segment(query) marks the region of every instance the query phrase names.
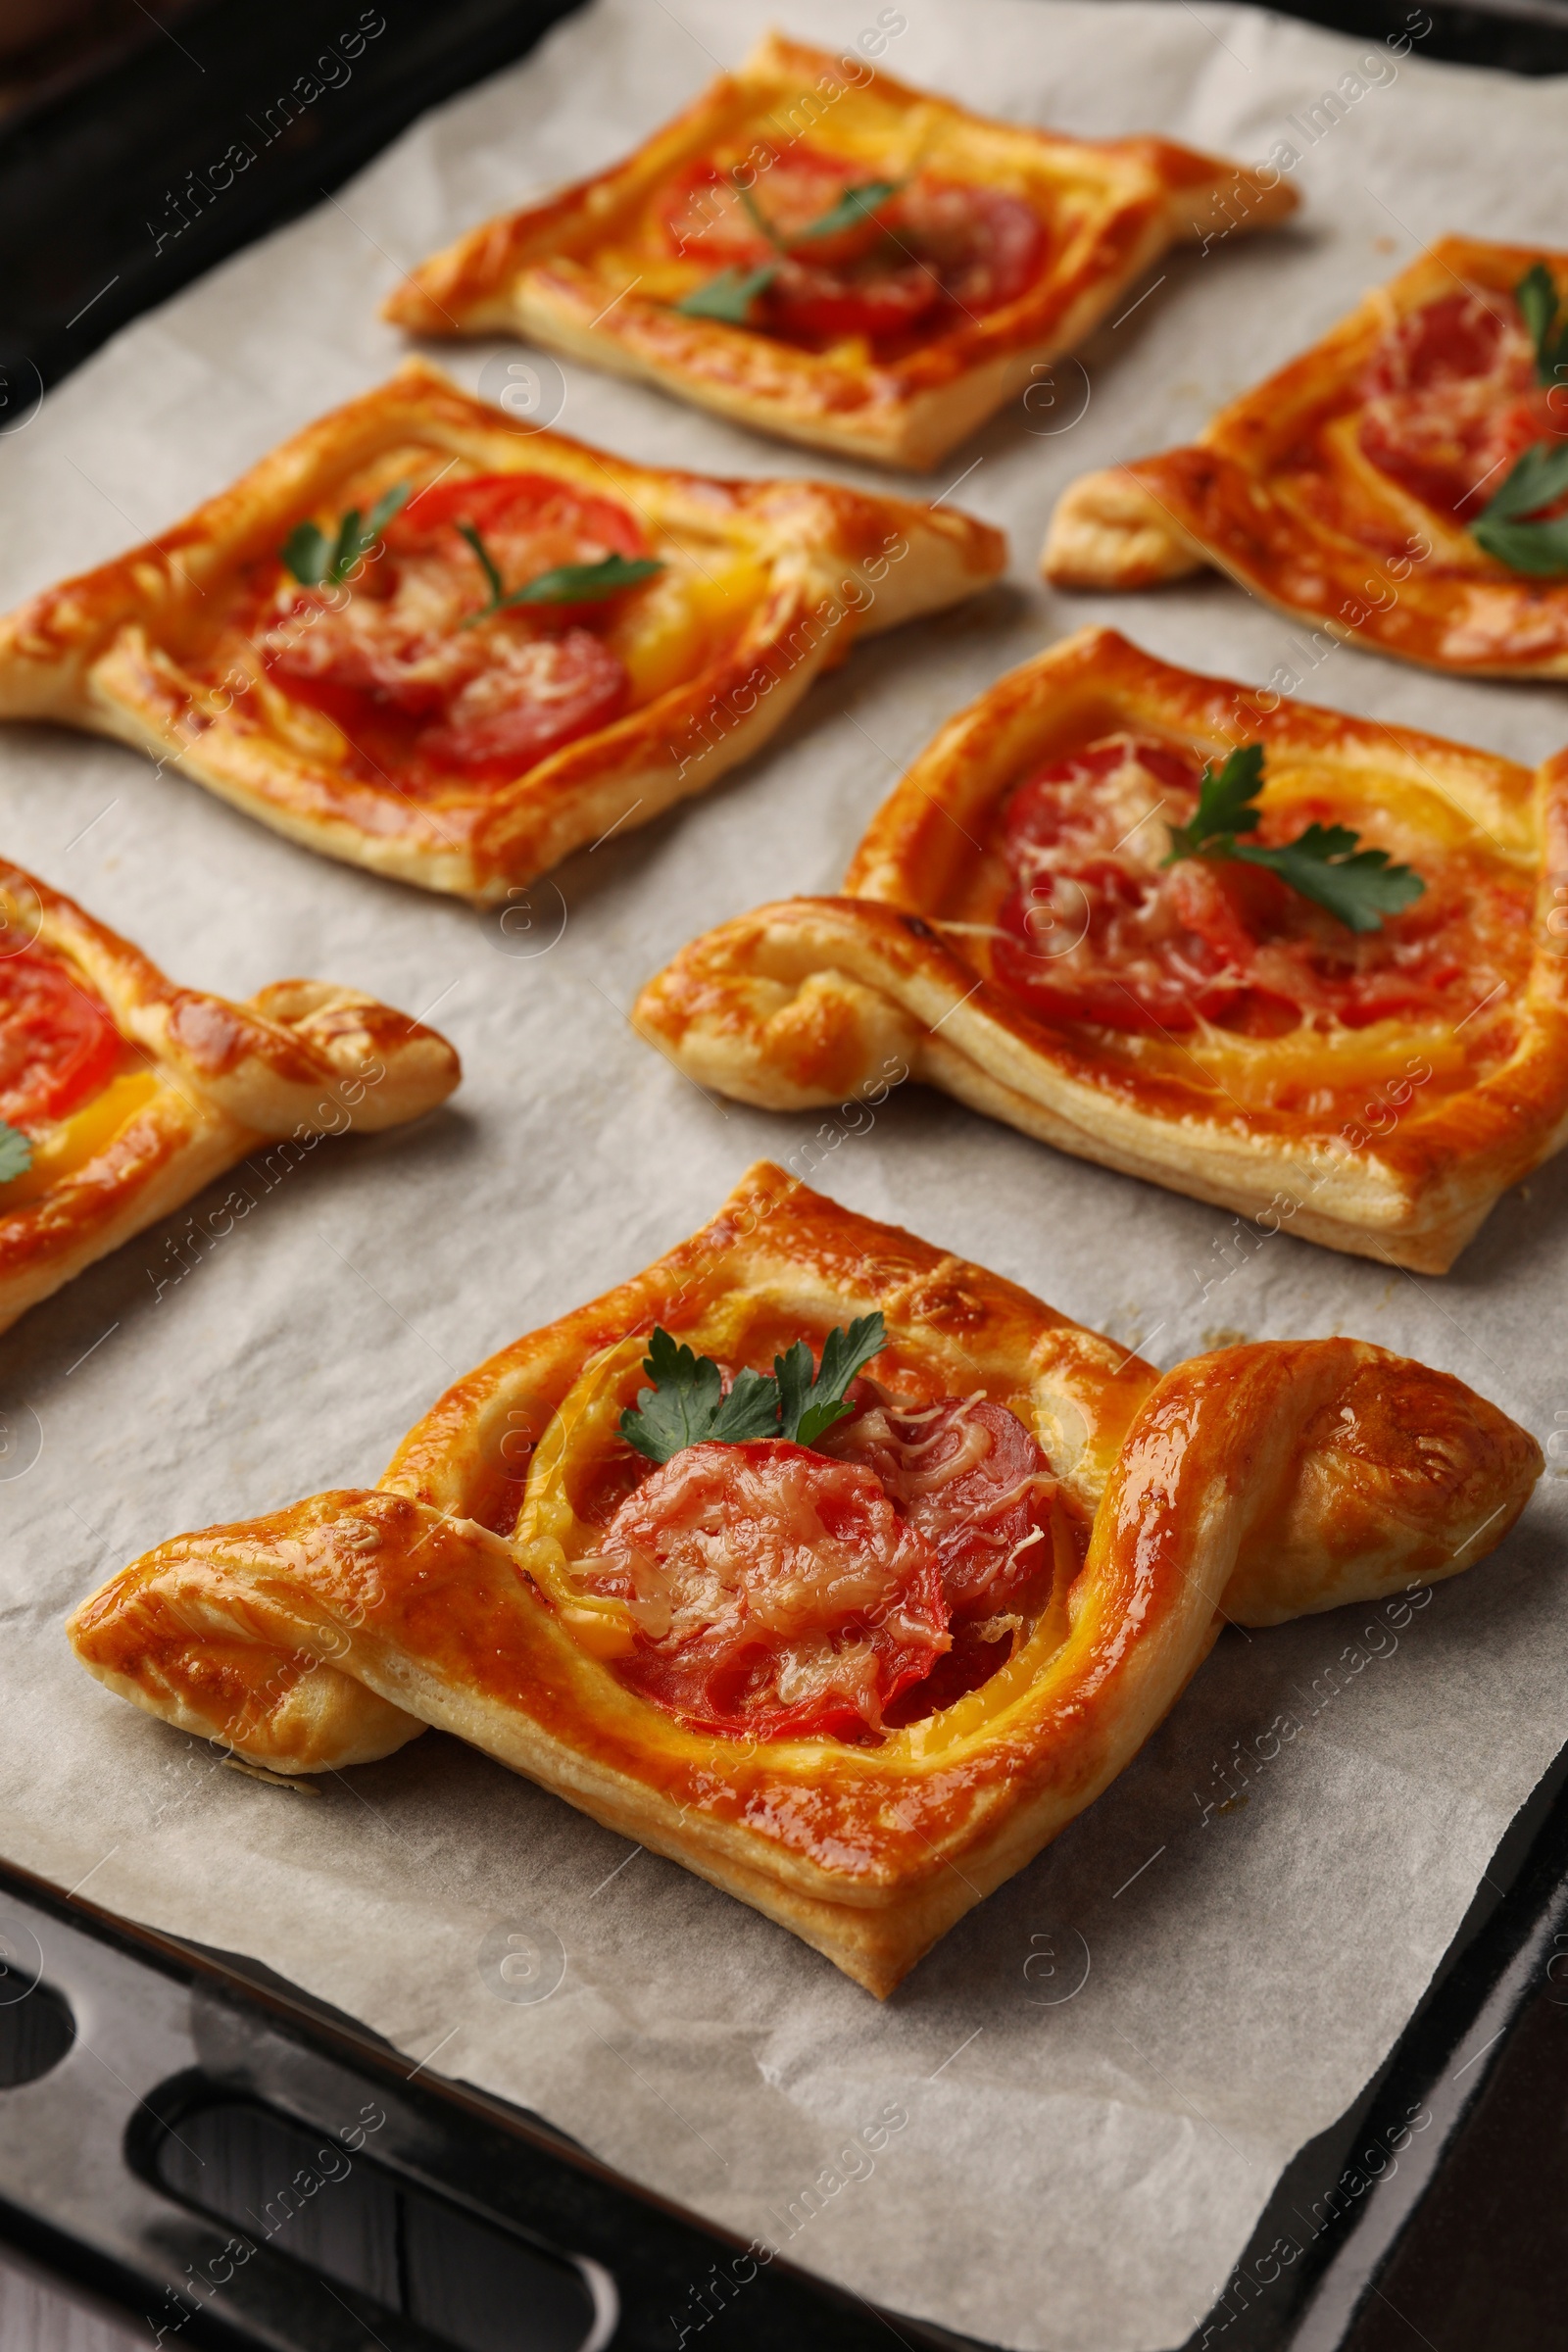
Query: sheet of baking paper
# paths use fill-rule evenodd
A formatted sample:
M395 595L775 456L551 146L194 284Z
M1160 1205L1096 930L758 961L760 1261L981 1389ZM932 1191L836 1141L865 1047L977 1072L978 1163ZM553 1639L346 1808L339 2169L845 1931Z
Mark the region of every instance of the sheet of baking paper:
M1158 655L1451 734L1534 761L1568 735L1560 693L1443 680L1318 642L1217 580L1101 602L1044 593L1035 561L1054 497L1079 469L1191 437L1215 404L1296 351L1440 229L1559 241L1568 186L1560 86L1451 69L1235 9L1035 0L793 0L790 27L843 47L866 31L894 73L1004 116L1098 134L1152 129L1250 160L1296 148L1299 225L1172 258L1040 404L996 419L934 483L1014 535L1011 579L971 609L856 652L752 766L646 831L621 832L543 884L510 925L312 857L126 751L38 729L0 739L4 851L85 902L188 981L235 994L299 971L359 982L445 1028L466 1060L462 1095L416 1130L322 1147L224 1231L222 1186L34 1312L6 1342L1 1794L8 1854L140 1919L256 1956L448 2072L530 2104L637 2179L888 2306L1038 2352L1139 2352L1179 2342L1221 2287L1285 2162L1352 2100L1408 2017L1498 1838L1563 1738L1568 1607L1553 1476L1503 1553L1409 1612L1384 1606L1224 1641L1141 1760L1055 1846L960 1925L884 2007L763 1919L436 1735L306 1797L242 1777L90 1683L61 1639L68 1606L157 1539L375 1477L400 1435L449 1381L497 1347L627 1275L702 1220L753 1156L776 1154L851 1204L977 1258L1166 1364L1227 1337L1356 1333L1452 1369L1568 1453L1568 1164L1509 1195L1446 1281L1415 1280L1279 1237L1258 1245L1228 1215L1057 1155L933 1095L895 1094L868 1129L712 1104L635 1039L622 1014L637 986L696 930L773 894L830 887L900 765L955 707L1068 625L1110 619ZM307 418L384 376L403 349L374 309L398 270L494 208L613 160L754 40L778 0L601 0L522 65L426 120L337 197L130 328L0 445L5 603L165 525ZM538 371L564 428L659 464L876 479L751 438L652 393L575 367ZM461 381L514 386L501 349L451 348Z

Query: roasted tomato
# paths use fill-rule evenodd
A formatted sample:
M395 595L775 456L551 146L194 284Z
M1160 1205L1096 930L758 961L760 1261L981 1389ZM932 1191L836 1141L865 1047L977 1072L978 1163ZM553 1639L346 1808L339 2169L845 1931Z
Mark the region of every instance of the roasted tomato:
M1000 847L1012 881L999 911L993 976L1038 1017L1148 1033L1191 1031L1201 1020L1246 1035L1281 1035L1307 1021L1358 1029L1387 1016L1462 1018L1518 970L1529 946L1530 893L1525 882L1460 855L1422 862L1425 895L1373 933L1357 935L1266 871L1238 861L1187 858L1164 868L1170 827L1191 820L1201 767L1194 754L1157 740L1123 733L1053 761L1015 788L1004 806ZM1345 821L1334 806L1295 801L1282 830L1266 811L1257 837L1263 846L1294 836L1308 823Z
M1369 365L1360 389L1364 405L1358 444L1370 463L1427 506L1465 524L1474 521L1517 459L1534 443L1568 429L1568 416L1553 415L1548 391L1537 380L1534 349L1512 296L1461 290L1409 315L1388 335Z
M1058 1489L1033 1437L1010 1409L982 1397L947 1398L925 1407L905 1406L872 1392L859 1410L825 1433L820 1446L837 1460L856 1462L873 1470L897 1508L933 1547L952 1618L987 1618L1006 1609L1051 1562L1050 1506Z
M108 1083L120 1055L122 1040L104 1004L62 962L32 948L0 956L0 1117L13 1124L37 1123L65 1116Z
M910 1684L884 1711L890 1729L924 1718L985 1683L1005 1661L1053 1577L1055 1559L1052 1516L1059 1489L1034 1438L1010 1409L981 1397L946 1398L925 1407L903 1407L862 1382L857 1386L868 1394L861 1409L827 1433L820 1444L837 1458L862 1462L876 1473L895 1505L933 1547L950 1615L952 1646L920 1681Z
M391 520L383 536L388 555L396 559L436 558L461 566L472 607L484 603L484 583L478 576L471 549L457 530L461 522L476 528L489 546L510 589L558 566L596 562L612 553L635 559L648 554L647 543L636 517L612 501L576 490L549 476L519 473L462 479L440 479L415 497Z
M632 1688L702 1729L767 1740L829 1735L853 1740L879 1735L889 1703L950 1646L940 1569L929 1542L897 1511L874 1473L781 1440L736 1444L699 1443L674 1455L625 1498L605 1532L594 1589L625 1599L640 1631L639 1647L615 1669Z
M1022 295L1039 275L1047 256L1048 236L1042 217L1023 199L997 190L923 177L913 181L902 200L902 230L916 253L939 277L949 301L959 313L975 316L1003 308Z
M284 588L262 643L269 668L335 721L357 747L395 758L400 748L429 770L512 775L621 714L629 690L624 664L591 623L608 619L614 602L508 609L477 620L490 595L484 571L460 523L475 528L509 592L561 567L647 554L636 518L619 506L538 475L509 474L438 482L416 496L388 526L380 554L347 595Z
M671 250L718 270L773 270L772 279L756 297L750 324L812 348L861 336L879 350L947 329L1014 301L1039 276L1049 241L1041 216L1021 198L983 187L947 182L923 174L894 189L861 217L825 232L821 227L852 190L872 180L866 166L797 143L780 152L765 172L743 167L744 194L729 172L712 162L697 165L670 188L662 212Z
M469 677L449 700L443 719L422 729L417 742L425 759L437 765L520 772L563 746L610 722L622 711L626 692L626 671L617 655L590 630L574 626L562 635L521 638L509 634L486 666Z
M895 248L889 260L865 263L853 270L823 268L793 260L783 266L760 304L760 321L782 338L818 348L858 335L879 348L909 334L912 329L933 321L945 303L942 283L921 260L906 260Z

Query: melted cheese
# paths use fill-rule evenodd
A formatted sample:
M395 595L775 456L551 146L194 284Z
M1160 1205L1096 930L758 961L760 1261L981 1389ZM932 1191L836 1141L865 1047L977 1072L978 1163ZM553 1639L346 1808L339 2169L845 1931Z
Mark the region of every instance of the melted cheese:
M0 1187L0 1214L40 1198L64 1180L77 1174L111 1145L120 1133L152 1102L163 1084L156 1072L142 1071L120 1075L66 1119L56 1122L34 1143L32 1162L24 1173Z
M629 1608L619 1600L585 1592L577 1575L578 1566L598 1558L597 1533L578 1517L567 1489L567 1469L611 1449L618 1441L619 1414L634 1398L647 1341L630 1338L591 1358L546 1429L534 1455L512 1547L521 1568L550 1599L577 1642L592 1654L605 1660L629 1654L636 1645L636 1626Z
M874 1474L810 1452L754 1455L743 1448L707 1446L680 1451L622 1506L606 1537L605 1565L629 1577L635 1592L628 1610L651 1642L679 1643L711 1629L729 1636L752 1626L794 1654L789 1673L801 1690L814 1693L812 1656L828 1679L828 1662L844 1639L842 1620L854 1616L908 1637L918 1630L902 1620L901 1592L922 1544L897 1515ZM843 1523L830 1526L825 1508Z
M632 707L640 707L693 676L741 629L767 593L771 573L754 558L723 547L706 548L699 555L660 546L667 566L607 633L607 642L618 655L629 673Z

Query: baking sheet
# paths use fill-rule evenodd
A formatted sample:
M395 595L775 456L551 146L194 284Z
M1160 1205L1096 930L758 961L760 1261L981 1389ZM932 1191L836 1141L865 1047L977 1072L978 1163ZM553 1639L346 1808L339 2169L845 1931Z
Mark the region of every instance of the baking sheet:
M396 1440L449 1381L497 1347L630 1273L704 1219L754 1155L780 1156L851 1204L980 1259L1164 1364L1228 1338L1355 1333L1451 1368L1567 1452L1568 1355L1557 1306L1568 1262L1568 1168L1549 1169L1503 1200L1453 1276L1435 1283L1336 1256L1067 1158L912 1089L821 1153L819 1124L711 1104L633 1037L622 1014L638 985L695 931L770 895L833 887L868 814L940 719L1009 664L1083 618L1109 619L1157 655L1446 732L1534 761L1568 734L1560 693L1436 679L1317 641L1215 580L1111 601L1046 593L1034 565L1053 498L1076 471L1189 437L1218 402L1301 346L1439 229L1558 240L1568 181L1559 86L1441 66L1238 10L1049 0L912 0L901 10L796 0L788 29L840 46L879 39L890 71L1002 115L1095 134L1154 129L1255 162L1284 140L1306 207L1287 232L1184 255L1060 376L1057 403L999 417L952 462L957 499L1014 535L1011 579L968 610L866 647L821 684L764 756L699 804L580 857L535 891L522 928L316 859L126 751L30 728L0 736L3 847L194 983L240 995L284 972L351 979L438 1023L466 1056L463 1093L415 1130L323 1147L221 1234L201 1200L33 1312L3 1344L0 1790L11 1856L139 1919L256 1956L432 2064L532 2105L635 2178L886 2305L1030 2352L1147 2352L1181 2340L1221 2288L1284 2163L1349 2104L1409 2015L1505 1825L1560 1743L1568 1630L1559 1460L1503 1553L1411 1610L1396 1603L1223 1641L1164 1729L1088 1817L958 1928L884 2007L762 1919L437 1735L309 1798L259 1785L92 1685L67 1653L60 1621L83 1591L161 1537L376 1477ZM131 327L0 443L4 603L159 529L308 417L383 377L405 347L373 315L396 271L492 209L614 159L754 41L770 12L746 0L600 0L519 67L431 116L338 196ZM761 442L643 390L564 365L558 421L644 462L883 480ZM503 389L514 346L438 350L463 382ZM694 2278L670 2337L702 2318Z

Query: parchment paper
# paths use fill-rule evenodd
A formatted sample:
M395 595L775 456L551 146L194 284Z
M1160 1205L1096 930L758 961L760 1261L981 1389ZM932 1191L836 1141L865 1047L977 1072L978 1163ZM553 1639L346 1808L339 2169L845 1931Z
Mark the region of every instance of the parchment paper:
M220 1241L206 1227L218 1191L36 1309L7 1341L2 1791L9 1854L133 1916L259 1958L433 2064L532 2105L627 2173L894 2308L1037 2352L1139 2352L1180 2341L1218 2290L1285 2162L1355 2096L1406 2020L1507 1822L1564 1738L1563 1491L1551 1478L1506 1549L1406 1618L1352 1612L1224 1642L1146 1754L1056 1845L957 1928L884 2008L762 1919L435 1734L308 1799L241 1777L92 1685L67 1653L60 1620L86 1589L159 1538L377 1476L396 1440L449 1381L502 1344L627 1275L700 1222L754 1155L798 1156L820 1123L712 1105L633 1037L622 1013L640 982L695 931L773 894L834 887L867 816L939 721L1010 663L1083 618L1109 619L1159 655L1383 715L1537 760L1568 734L1559 693L1448 681L1319 644L1217 580L1101 602L1044 593L1034 565L1054 496L1080 469L1190 437L1216 404L1297 350L1440 229L1559 240L1568 182L1560 87L1423 63L1239 10L1048 0L906 0L886 65L988 111L1094 134L1154 129L1252 161L1291 143L1306 207L1294 229L1169 259L1156 289L1092 343L1054 409L1002 416L953 461L957 499L1013 533L1012 583L970 610L859 650L758 760L704 801L580 857L537 892L526 931L312 857L128 752L37 728L0 736L3 846L192 982L236 994L296 971L360 982L448 1030L467 1063L464 1092L416 1130L323 1147ZM133 325L1 442L4 602L158 530L313 415L383 377L404 348L374 313L395 272L492 209L615 158L753 42L770 13L751 0L600 1L517 69L435 113L338 197ZM1248 1250L1230 1216L1053 1153L942 1099L907 1089L822 1161L815 1179L848 1202L976 1257L1165 1364L1227 1337L1356 1333L1454 1370L1550 1441L1568 1421L1568 1164L1509 1195L1446 1281L1417 1280L1280 1238ZM735 432L652 393L568 366L561 423L646 461L878 480ZM878 24L872 1L792 0L789 27L842 46ZM496 391L512 352L457 346L436 356ZM1309 141L1304 111L1335 88L1344 117Z

